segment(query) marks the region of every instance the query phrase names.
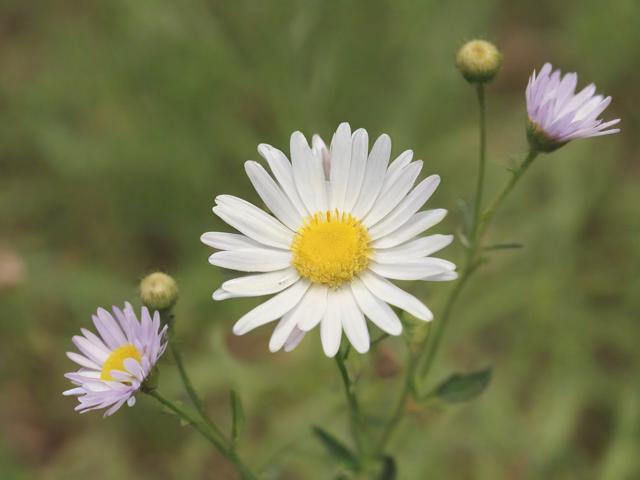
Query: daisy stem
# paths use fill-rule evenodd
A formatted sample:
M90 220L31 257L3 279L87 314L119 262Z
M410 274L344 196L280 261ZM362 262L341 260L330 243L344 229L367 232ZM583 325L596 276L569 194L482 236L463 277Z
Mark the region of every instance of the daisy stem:
M354 389L354 385L348 373L342 352L339 352L335 357L336 362L342 381L349 409L352 434L355 442L358 455L361 456L363 452L363 444L360 429L360 411Z
M240 459L234 449L230 446L228 441L223 437L207 423L196 418L196 417L163 396L155 390L148 393L185 422L189 424L212 444L217 450L234 464L240 475L243 480L254 480L257 478L251 471Z
M478 227L481 209L484 186L486 158L486 108L484 84L480 83L476 87L479 109L479 160L478 175L474 207L473 226L472 237L475 237L477 227Z

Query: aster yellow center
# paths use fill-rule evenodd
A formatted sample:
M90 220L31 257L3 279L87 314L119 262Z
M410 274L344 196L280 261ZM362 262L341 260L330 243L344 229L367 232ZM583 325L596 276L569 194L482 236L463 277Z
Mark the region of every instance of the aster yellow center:
M114 380L110 372L114 370L123 371L127 371L124 365L124 361L129 358L133 358L139 362L141 361L141 354L135 346L131 344L126 344L116 349L111 353L103 364L101 372L100 379L104 381L112 381Z
M291 248L293 255L292 264L301 276L315 283L323 284L335 288L351 280L359 273L367 267L370 248L370 238L367 230L360 221L346 213L341 213L337 211L319 212L309 217L295 235Z

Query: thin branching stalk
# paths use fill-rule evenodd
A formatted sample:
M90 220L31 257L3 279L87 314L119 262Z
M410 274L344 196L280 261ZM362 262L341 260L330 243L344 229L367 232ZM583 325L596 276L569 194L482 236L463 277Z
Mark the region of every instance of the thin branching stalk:
M418 346L417 355L410 355L402 391L388 423L376 448L376 455L382 455L393 433L399 424L405 413L407 401L412 393L417 390L416 383L420 378L424 382L430 372L443 337L444 332L460 294L472 275L481 264L482 260L478 255L482 250L482 240L496 212L510 193L536 157L538 152L534 150L529 151L528 155L519 167L513 171L510 179L487 209L481 215L486 161L486 110L485 93L483 85L477 85L477 95L479 107L479 163L477 184L469 243L460 277L448 297L442 314L429 332L428 336Z
M456 302L468 280L481 264L477 254L482 250L482 239L496 212L534 160L538 152L531 150L519 168L513 171L511 178L495 199L479 218L478 226L474 226L475 234L467 252L465 263L459 279L448 297L442 314L425 339L418 347L418 355L410 358L401 395L391 418L384 431L376 451L378 455L382 454L393 432L405 414L405 406L414 385L415 377L426 380L441 342L445 328L450 318Z
M218 451L232 462L243 480L257 480L256 475L244 464L235 451L228 440L219 434L210 424L203 420L197 418L197 417L166 398L156 391L151 391L148 394L157 400L164 406L196 430L215 447Z
M194 387L186 370L179 344L175 339L175 317L171 311L165 311L161 313L164 321L169 325L169 348L180 376L182 382L186 392L200 416L221 436L223 436L209 417L204 406L204 404Z

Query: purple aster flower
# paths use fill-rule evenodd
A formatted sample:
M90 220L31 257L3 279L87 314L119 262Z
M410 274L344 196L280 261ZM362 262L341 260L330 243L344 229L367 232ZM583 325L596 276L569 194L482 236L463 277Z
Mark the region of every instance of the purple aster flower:
M575 93L577 82L577 73L569 73L562 76L559 69L552 72L552 65L547 62L536 76L535 70L530 78L526 90L526 97L528 117L528 135L531 145L540 151L549 152L554 150L574 139L584 138L617 133L621 130L617 128L612 129L608 128L620 122L620 118L605 122L597 117L604 111L611 101L611 97L605 97L596 94L596 88L594 84L590 84L579 92Z
M65 375L76 387L62 393L66 395L77 395L79 402L74 410L84 413L91 410L108 408L104 416L109 416L116 412L125 402L130 406L135 405L135 394L142 388L159 358L165 351L167 325L161 328L159 311L151 315L146 307L142 308L140 322L129 302L125 304L124 310L113 306L113 315L101 307L92 318L100 337L85 329L81 329L82 336L73 336L72 341L81 353L67 352L69 358L83 368Z

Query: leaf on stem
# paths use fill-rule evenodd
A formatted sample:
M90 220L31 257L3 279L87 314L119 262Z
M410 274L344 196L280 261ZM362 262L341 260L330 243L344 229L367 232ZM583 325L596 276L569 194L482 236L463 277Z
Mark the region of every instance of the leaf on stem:
M428 397L434 396L443 401L449 403L457 403L467 401L477 397L483 392L490 383L492 371L490 367L482 370L474 372L462 374L457 373L452 375L442 382Z
M330 456L341 463L351 471L355 472L359 470L360 466L357 456L346 446L332 435L325 430L317 426L313 426L313 434L318 438L323 445Z
M244 410L240 398L234 390L230 390L230 400L232 415L232 423L231 434L232 442L235 443L241 432L244 426L245 420Z

